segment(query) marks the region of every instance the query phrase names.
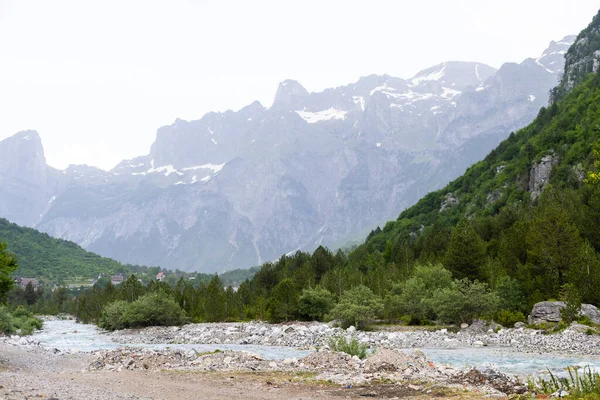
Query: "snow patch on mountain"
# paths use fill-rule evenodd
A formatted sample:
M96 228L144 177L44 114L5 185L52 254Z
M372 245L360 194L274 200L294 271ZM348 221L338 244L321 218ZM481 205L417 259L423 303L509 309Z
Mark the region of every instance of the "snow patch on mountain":
M138 175L144 176L153 173L162 173L166 177L174 173L178 174L179 175L184 175L176 169L171 165L168 165L155 168L154 165L153 167L154 163L152 160L151 164L151 168L145 171L137 173L132 173L130 174L135 176Z
M346 118L345 116L348 111L339 110L332 107L326 110L316 112L304 111L296 111L296 113L308 123L316 123L329 120L333 120L337 119L342 120Z
M442 68L439 70L434 71L425 75L418 75L409 81L414 86L418 85L422 82L427 81L436 81L440 80L444 76L446 68L446 64L443 64Z
M203 169L208 169L212 170L215 174L217 173L224 167L225 163L221 164L206 164L194 166L183 168L184 171L196 170Z
M450 99L456 96L457 95L461 94L461 91L460 91L445 87L443 87L443 92L441 95L441 97L448 99Z
M361 110L364 111L365 109L365 101L364 97L360 96L352 96L352 99L355 104L360 104Z

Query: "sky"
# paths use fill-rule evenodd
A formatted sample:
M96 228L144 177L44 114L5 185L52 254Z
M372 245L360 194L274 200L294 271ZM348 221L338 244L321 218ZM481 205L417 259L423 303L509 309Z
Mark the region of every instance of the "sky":
M520 62L526 58L539 56L551 41L584 29L599 10L598 0L579 0L568 3L551 0L506 0L501 2L477 0L382 1L322 0L283 1L279 0L202 1L106 0L0 0L0 140L26 129L37 130L41 136L48 165L62 169L71 164L87 164L109 170L121 160L148 154L158 128L173 123L176 118L194 120L211 111L237 110L257 99L266 107L271 106L279 81L297 79L309 92L356 82L362 75L385 74L409 79L422 69L446 61L479 61L497 68L505 62Z

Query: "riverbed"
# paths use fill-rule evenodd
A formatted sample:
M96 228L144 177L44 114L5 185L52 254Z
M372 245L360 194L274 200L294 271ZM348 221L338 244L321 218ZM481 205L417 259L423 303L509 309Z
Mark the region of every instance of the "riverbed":
M157 350L167 349L189 351L193 350L200 353L218 350L245 351L257 354L268 360L299 359L315 351L287 345L257 344L257 340L249 340L259 332L263 332L266 337L285 335L283 331L291 328L259 323L254 326L240 328L241 324L194 324L181 328L151 328L127 334L106 332L93 325L77 323L73 320L50 320L44 322L44 328L33 335L31 339L39 342L43 347L71 352L90 352L98 350L109 350L127 346ZM426 337L442 336L443 341L421 341L425 344L429 343L440 344L445 346L430 347L424 346L420 348L432 362L448 365L456 368L487 367L507 373L521 376L546 374L549 370L556 374L564 374L567 367L589 367L595 370L600 370L600 357L588 354L561 354L557 352L543 352L521 351L517 348L502 346L463 346L468 340L459 341L442 333L422 333ZM248 339L236 338L236 343L222 343L230 339L219 339L221 343L198 343L199 340L176 340L181 336L172 336L184 332L187 338L195 332L208 333L211 340L217 339L224 328L226 332L251 332ZM324 328L324 324L306 327L296 326L287 336L292 338L292 332L306 332L303 336L314 335L321 339L328 335L334 336L345 332L337 328ZM394 336L389 335L380 341L381 347L394 348L403 348L411 352L416 346L402 346L403 342L399 342L399 346L391 346L389 338L397 338L398 334ZM382 336L378 333L358 333L364 342L369 342L372 335ZM262 342L277 343L278 339L274 339ZM455 346L447 346L455 341ZM380 347L376 343L372 348ZM174 334L169 336L165 332ZM228 337L235 337L232 333Z

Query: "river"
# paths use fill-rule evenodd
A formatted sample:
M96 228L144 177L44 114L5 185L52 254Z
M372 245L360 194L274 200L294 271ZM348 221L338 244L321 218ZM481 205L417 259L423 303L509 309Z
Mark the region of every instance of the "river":
M564 374L566 367L573 366L582 367L589 366L595 370L600 370L600 357L550 354L533 354L519 352L509 349L482 347L476 348L448 349L444 348L426 348L422 350L431 361L461 368L475 366L479 367L488 365L497 370L507 373L525 376L542 374L547 373L548 369L557 374ZM40 342L43 347L65 350L86 352L104 349L113 349L125 346L112 340L111 335L99 329L94 325L77 323L73 320L51 320L45 322L42 330L33 334L32 339ZM217 350L248 351L258 354L268 360L280 360L288 358L301 358L308 355L310 351L281 346L220 344L147 344L133 343L126 346L154 349L167 349L194 350L201 352Z

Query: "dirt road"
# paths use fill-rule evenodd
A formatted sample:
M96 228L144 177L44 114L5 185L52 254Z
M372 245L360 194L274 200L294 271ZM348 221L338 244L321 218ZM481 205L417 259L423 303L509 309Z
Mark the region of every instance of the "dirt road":
M308 377L286 373L208 373L164 371L160 372L136 371L87 371L90 360L86 354L62 356L28 350L12 346L0 346L0 399L75 399L79 400L116 399L190 400L195 399L310 399L344 398L348 399L383 398L422 399L434 397L457 398L476 398L476 395L444 392L425 394L400 385L380 384L348 388L312 380Z

